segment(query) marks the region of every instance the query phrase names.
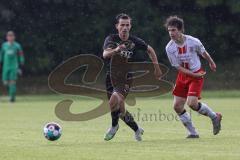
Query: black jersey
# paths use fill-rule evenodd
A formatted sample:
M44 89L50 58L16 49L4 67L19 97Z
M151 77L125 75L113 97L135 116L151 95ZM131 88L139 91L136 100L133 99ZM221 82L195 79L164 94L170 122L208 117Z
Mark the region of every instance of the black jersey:
M113 90L114 90L121 93L122 95L126 96L131 85L131 82L127 80L132 75L128 73L131 71L131 70L128 64L128 62L134 62L133 57L137 54L139 50L147 51L148 46L143 40L139 38L131 35L127 41L122 41L119 36L118 34L113 34L108 36L105 40L103 48L104 50L108 48L115 49L118 45L125 44L126 48L118 53L114 54L112 57L105 60L105 64L107 67L107 77L106 82L107 90L111 93L113 88ZM111 87L112 89L107 89Z
M119 36L118 34L112 34L107 37L106 38L103 46L103 50L110 48L112 49L117 47L118 45L125 44L126 48L127 49L123 50L114 56L110 58L106 59L105 63L106 63L108 73L110 70L110 61L114 59L114 64L111 65L124 65L125 64L123 63L135 61L133 59L133 57L136 57L139 50L146 51L148 46L145 42L145 41L140 38L133 36L130 35L127 41L122 41ZM116 61L115 60L116 58ZM115 63L116 62L116 64Z

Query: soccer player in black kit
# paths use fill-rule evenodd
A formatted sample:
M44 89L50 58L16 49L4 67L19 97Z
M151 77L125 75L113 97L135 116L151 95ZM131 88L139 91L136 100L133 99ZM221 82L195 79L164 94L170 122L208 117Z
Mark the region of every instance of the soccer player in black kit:
M155 52L153 48L147 44L141 39L135 36L130 35L131 23L131 16L122 13L116 16L116 22L115 26L119 34L112 34L106 37L103 47L103 57L107 62L106 87L108 92L109 104L111 111L112 122L112 126L108 130L104 138L107 141L112 139L116 133L119 127L118 121L120 117L135 133L135 138L137 141L141 141L144 130L138 126L133 117L125 108L125 99L128 93L131 86L131 76L130 69L127 64L132 61L134 54L137 54L136 50L142 50L147 52L149 56L153 63L155 77L160 80L162 73L158 63L157 57Z

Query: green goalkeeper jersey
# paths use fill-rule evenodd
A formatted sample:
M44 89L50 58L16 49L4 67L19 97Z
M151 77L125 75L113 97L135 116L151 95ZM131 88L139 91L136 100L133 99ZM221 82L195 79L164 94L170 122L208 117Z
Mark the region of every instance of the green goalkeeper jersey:
M14 42L11 44L8 42L4 42L2 45L0 55L0 62L3 63L3 69L17 69L19 65L19 63L22 64L24 64L24 59L23 52L22 48L20 44L16 42Z

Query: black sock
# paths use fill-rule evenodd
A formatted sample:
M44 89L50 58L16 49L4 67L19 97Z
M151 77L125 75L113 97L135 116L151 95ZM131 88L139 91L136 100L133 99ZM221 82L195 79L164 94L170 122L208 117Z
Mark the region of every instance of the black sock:
M113 127L117 126L119 119L120 110L119 109L111 112L112 124Z
M199 111L200 109L202 104L199 102L198 105L198 107L196 111Z
M119 117L132 129L136 132L138 130L138 126L133 117L128 111L126 111L125 116L121 117L123 116Z
M184 109L182 113L178 114L180 116L184 114L185 112L186 114L186 110Z

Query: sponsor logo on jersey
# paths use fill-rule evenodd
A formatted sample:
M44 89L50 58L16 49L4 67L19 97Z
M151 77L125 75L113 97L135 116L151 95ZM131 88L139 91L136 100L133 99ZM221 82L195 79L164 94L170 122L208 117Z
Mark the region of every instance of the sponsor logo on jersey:
M120 55L126 58L132 58L133 54L133 51L135 47L135 43L134 43L130 40L126 41L124 41L120 42L120 45L123 44L126 46L126 49L120 52Z
M6 53L8 55L13 55L14 54L14 50L7 50Z

